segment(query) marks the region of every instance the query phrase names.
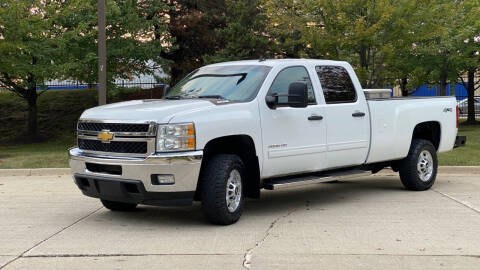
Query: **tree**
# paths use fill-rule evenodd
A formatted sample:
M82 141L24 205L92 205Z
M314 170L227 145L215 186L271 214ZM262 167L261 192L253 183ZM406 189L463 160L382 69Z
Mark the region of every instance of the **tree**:
M350 62L354 67L363 87L381 87L394 83L399 72L405 68L398 65L394 68L392 64L396 56L396 50L400 44L408 44L409 32L404 30L408 27L407 13L411 9L413 0L352 0L348 1L308 0L301 5L297 4L298 12L302 17L287 16L284 20L289 21L296 21L301 34L300 40L306 45L305 53L310 57L343 60Z
M97 33L96 0L4 0L0 6L0 80L8 89L28 102L28 122L27 135L30 140L38 140L37 119L37 100L47 89L42 85L48 80L70 78L90 83L96 81L97 67L97 48L95 40ZM147 0L116 0L107 2L107 49L108 81L112 82L115 78L127 78L135 74L152 72L152 69L164 63L161 54L164 43L168 44L169 39L154 39L154 29L158 34L167 29L161 25L163 18L156 18L156 22L147 16L154 9L166 9L162 3L146 4ZM38 85L43 91L37 91ZM152 67L151 63L157 66Z
M153 17L151 14L168 9L167 5L161 2L152 0L116 0L107 2L106 12L107 34L107 83L111 86L115 79L128 79L135 75L142 74L152 74L155 70L167 65L166 61L161 57L161 53L167 49L171 40L166 34L166 17ZM69 54L69 63L66 76L87 83L96 82L98 69L97 60L97 45L96 41L98 32L96 28L97 22L96 10L97 0L76 0L72 4L65 6L59 23L67 30L66 35L69 41L67 47ZM160 37L155 39L155 33Z
M469 124L476 124L475 115L475 105L474 96L475 90L479 89L480 87L475 81L475 73L479 70L480 64L480 21L477 19L480 15L480 2L476 0L474 1L460 1L456 12L461 15L461 27L456 30L458 30L457 35L460 36L456 51L459 74L460 81L467 91L468 115L466 123ZM465 81L464 76L466 73L467 81Z
M421 4L421 1L415 0L406 0L396 3L395 7L393 10L391 24L388 30L390 39L388 46L390 54L385 65L389 72L389 74L393 80L391 85L399 85L400 87L402 96L408 96L414 92L416 86L411 78L415 76L418 65L418 57L413 52L415 42L417 38L416 34L413 30L414 26L418 23L416 13Z
M155 20L162 18L167 18L165 22L166 32L164 32L163 25L155 24L155 38L170 45L158 55L168 61L167 70L170 75L170 84L174 84L191 71L203 65L204 61L202 56L211 55L220 49L218 38L217 34L215 30L225 27L225 0L215 0L211 1L203 0L183 0L179 1L165 0L160 1L150 0L151 4L162 2L165 7L150 13L149 17Z
M38 139L37 120L37 98L46 91L37 92L37 85L42 85L45 81L60 77L67 64L65 61L66 57L66 41L63 36L61 27L54 23L58 15L56 11L60 4L48 1L34 0L29 1L5 0L0 4L0 56L0 81L7 89L25 100L28 104L28 124L27 135L30 140Z
M216 51L213 55L204 55L205 63L209 63L247 59L258 59L261 57L272 57L275 51L275 45L265 32L265 26L266 18L263 9L259 6L259 2L255 0L238 1L232 0L226 0L226 13L225 17L226 23L225 27L216 30L220 50Z
M288 0L261 0L260 5L263 7L265 15L265 34L273 41L272 50L274 53L275 57L295 58L306 57L308 56L307 50L309 50L306 43L302 38L302 29L306 23L306 19L304 15L304 1Z
M418 85L428 82L435 85L439 85L439 89L437 94L443 96L447 94L447 83L456 83L461 66L458 51L461 45L464 41L464 37L461 33L465 26L465 17L466 13L460 11L463 9L461 1L439 0L426 0L422 1L414 16L416 23L412 30L416 34L416 38L412 52L417 58L418 67L413 81Z

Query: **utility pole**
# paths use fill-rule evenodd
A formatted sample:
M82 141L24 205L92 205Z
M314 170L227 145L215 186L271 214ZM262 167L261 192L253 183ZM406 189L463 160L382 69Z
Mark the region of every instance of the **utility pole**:
M105 0L98 0L98 97L99 105L103 105L106 104L106 44L106 25L105 4Z

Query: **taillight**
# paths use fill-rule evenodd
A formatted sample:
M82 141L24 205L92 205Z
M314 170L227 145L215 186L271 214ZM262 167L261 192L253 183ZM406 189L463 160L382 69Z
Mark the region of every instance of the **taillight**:
M459 107L457 104L456 109L456 125L458 129L459 126L459 118L460 110L459 112Z

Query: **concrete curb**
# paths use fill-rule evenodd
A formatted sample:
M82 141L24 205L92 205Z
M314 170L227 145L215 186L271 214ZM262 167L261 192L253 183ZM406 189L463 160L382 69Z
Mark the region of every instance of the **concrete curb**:
M0 177L19 176L38 176L61 175L68 175L71 173L70 168L38 168L36 169L0 169ZM480 174L480 166L440 166L438 174ZM397 174L389 169L384 169L377 174L384 175Z
M36 169L0 169L0 177L17 176L40 176L61 175L68 175L71 173L70 168L38 168Z
M468 175L475 174L473 175L480 174L480 166L439 166L438 170L438 174L446 175L445 174L450 175L448 174L455 175L453 174L461 175L470 174ZM396 174L396 172L394 172L390 169L385 169L381 171L377 174L383 175L387 175Z

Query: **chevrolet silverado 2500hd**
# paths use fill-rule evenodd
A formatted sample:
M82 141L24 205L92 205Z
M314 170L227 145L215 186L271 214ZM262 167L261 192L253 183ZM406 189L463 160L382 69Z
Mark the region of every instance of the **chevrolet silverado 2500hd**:
M209 221L218 224L232 224L240 218L246 197L259 198L261 189L275 189L367 175L377 172L387 166L399 172L401 181L408 190L427 190L433 185L437 172L437 154L465 144L466 137L457 136L458 111L454 97L422 98L392 98L382 90L363 90L352 67L347 62L301 59L241 61L214 64L197 69L168 91L164 100L138 100L106 105L86 110L78 121L78 147L69 150L71 168L75 182L83 194L100 199L106 208L116 211L132 210L137 204L158 205L189 205L194 201L201 201L203 211Z

